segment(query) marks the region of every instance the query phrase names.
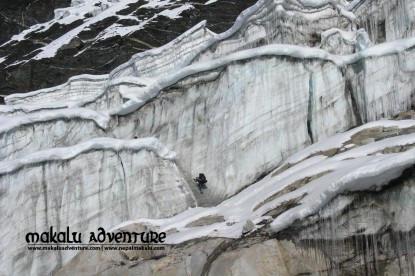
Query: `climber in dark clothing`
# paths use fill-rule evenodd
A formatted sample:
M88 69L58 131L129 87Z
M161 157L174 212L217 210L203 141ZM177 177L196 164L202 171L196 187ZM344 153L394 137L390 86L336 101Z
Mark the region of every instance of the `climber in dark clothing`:
M199 173L199 176L194 179L193 180L197 183L197 187L198 187L200 192L203 194L203 193L202 189L206 189L208 187L206 186L207 180L204 174L203 173Z

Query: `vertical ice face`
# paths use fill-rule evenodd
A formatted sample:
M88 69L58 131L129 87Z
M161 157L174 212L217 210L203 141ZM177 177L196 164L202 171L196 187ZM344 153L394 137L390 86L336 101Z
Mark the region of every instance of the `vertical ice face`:
M0 138L1 142L0 153L0 160L10 160L22 157L30 153L49 148L73 145L96 137L105 136L105 130L109 123L109 118L98 112L83 108L76 108L54 111L41 111L30 114L5 116L0 116L1 127L0 128Z
M413 50L401 51L397 54L380 54L392 52L382 47L372 53L368 51L343 57L326 55L327 61L319 59L321 52L313 52L307 48L282 47L264 47L244 52L246 58L241 58L242 52L229 61L219 60L194 65L177 73L179 81L162 89L163 78L157 87L162 90L151 101L143 105L146 100L140 100L142 93L129 93L132 103L140 103L140 108L129 115L121 116L111 128L117 137L128 138L137 135L157 137L170 148L178 153L178 161L189 180L202 169L210 175L214 189L208 192L211 197L219 201L254 181L263 173L273 168L291 154L309 144L364 123L392 116L409 109L413 103L413 93L415 86L413 81L414 71L406 69L411 66L402 61L402 55L412 55ZM150 86L141 88L143 93L152 91ZM179 76L185 72L192 72L188 75ZM290 56L284 58L283 53Z
M291 152L295 152L301 146L309 143L306 125L308 94L308 75L301 63L294 63L275 58L267 58L229 65L226 69L213 72L209 81L204 81L210 76L206 74L185 79L176 86L169 89L134 113L119 118L118 124L114 126L114 134L118 137L130 137L134 135L158 137L169 148L177 152L177 161L186 173L188 179L200 172L204 172L208 177L210 188L205 192L210 201L217 202L256 179L258 171L265 171L276 165ZM297 114L289 120L282 118L283 114ZM284 79L298 79L297 83L285 83Z
M378 1L376 5L368 5L363 2L365 1L360 1L352 10L357 17L358 18L356 22L360 28L364 28L369 34L370 39L376 43L381 43L387 41L392 41L398 39L411 37L415 34L413 26L415 22L415 10L413 1L409 0L393 0L391 1Z
M383 118L388 118L400 112L410 109L414 104L414 88L415 83L413 77L415 72L411 67L413 59L409 57L414 55L414 50L408 50L395 55L389 55L365 60L351 65L348 70L351 86L353 96L356 100L358 113L363 121L367 122Z
M54 87L23 94L15 94L5 97L5 102L9 105L36 104L59 103L66 103L64 104L76 103L85 99L93 99L104 91L108 76L108 75L99 76L91 75L81 75L69 79L65 84Z
M165 148L155 139L137 139L128 141L106 138L97 138L71 147L40 151L33 154L28 154L24 158L0 162L0 219L7 222L0 227L2 235L0 271L6 274L11 271L17 274L28 274L37 275L50 273L64 264L75 255L77 251L34 251L27 254L26 233L48 231L51 225L57 232L66 231L66 226L83 235L82 243L89 243L89 233L97 230L100 226L108 230L121 222L139 217L156 218L168 217L183 211L196 204L187 183L183 178L173 161L174 155ZM18 211L10 206L18 206Z
M347 89L347 78L342 74L342 69L329 62L324 63L316 61L307 64L308 76L308 101L307 128L311 141L315 142L339 132L342 132L352 127L357 125L357 118L353 111L353 106L352 95Z

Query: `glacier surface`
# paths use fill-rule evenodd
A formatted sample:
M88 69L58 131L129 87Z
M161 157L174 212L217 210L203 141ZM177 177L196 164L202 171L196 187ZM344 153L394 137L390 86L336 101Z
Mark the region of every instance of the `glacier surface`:
M349 201L337 198L344 194L365 191L376 192L393 182L415 163L415 120L385 120L406 112L415 106L415 38L413 34L415 13L412 1L381 1L382 10L361 1L294 0L280 1L261 0L242 13L228 31L217 34L206 28L206 22L202 22L164 46L135 55L129 61L105 75L84 75L73 77L60 86L5 97L6 105L0 107L0 218L9 222L1 226L1 250L0 271L35 275L55 272L73 259L76 253L32 251L28 255L22 237L29 231L44 231L51 225L64 230L67 225L86 233L101 226L115 230L140 224L168 233L167 242L177 244L199 238L241 238L242 233L261 230L266 223L273 233L284 232L297 222L308 222L313 215L341 212ZM71 8L56 11L56 20L72 20L77 12L97 12L103 18L132 1L108 1L99 9L84 1L74 1ZM92 19L45 47L35 58L51 57L73 35L93 23ZM200 195L191 179L202 171L208 176L208 190ZM415 222L405 213L393 231L412 231ZM365 225L368 234L374 234L383 224ZM341 202L336 210L326 210L332 202ZM122 34L121 30L108 29L105 35ZM149 1L147 5L165 5L166 1ZM350 236L356 229L352 227L342 237ZM366 17L380 13L378 21ZM182 8L166 15L177 16Z

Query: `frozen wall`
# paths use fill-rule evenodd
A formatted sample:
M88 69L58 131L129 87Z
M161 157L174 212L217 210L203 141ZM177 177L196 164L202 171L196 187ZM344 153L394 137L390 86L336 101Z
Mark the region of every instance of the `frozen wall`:
M24 115L4 116L0 116L0 160L9 160L22 157L28 154L39 150L56 147L70 146L96 137L105 136L105 131L109 122L109 117L89 109L81 108L68 109L57 111L42 111Z
M75 102L87 99L92 99L99 94L103 92L108 75L99 76L91 75L82 75L80 76L72 77L65 84L54 87L23 94L15 94L5 97L5 101L7 105L30 104L45 104L53 102Z
M110 128L90 136L114 136L120 138L155 136L178 154L177 161L188 181L202 170L208 174L212 186L209 204L216 203L255 181L259 177L276 166L289 155L311 143L365 122L392 116L411 107L413 103L414 85L413 38L397 43L373 46L364 30L352 31L355 18L348 10L359 9L356 1L348 5L313 1L313 5L302 6L292 1L274 2L263 0L243 12L230 30L221 34L213 34L206 29L203 22L163 47L138 54L127 63L111 72L103 88L89 89L89 81L77 83L78 90L92 93L87 100L82 93L73 92L75 105L80 105L114 115L110 120ZM5 138L5 155L14 158L46 147L38 144L41 138L37 138L30 142L11 134L12 138ZM89 134L69 142L61 142L61 136L69 137L64 129L59 135L51 125L50 131L30 134L35 137L39 134L58 138L46 139L48 147L72 145L88 139ZM35 92L27 97L21 95L8 97L10 104L12 99L39 100L48 95L61 95L49 98L58 102L66 101L71 97L56 88L52 93ZM314 33L322 34L322 42L315 48L276 44L258 47L258 45L281 42L312 46ZM279 36L286 29L296 32L291 41ZM17 140L17 146L6 141ZM268 41L259 43L265 36ZM287 15L295 15L291 20Z
M370 36L371 40L377 43L381 43L387 41L392 41L398 39L410 37L415 35L414 25L415 23L415 3L411 0L376 0L370 5L363 3L366 1L353 1L358 2L356 6L351 9L358 19L356 23L362 28L366 29Z
M365 59L350 66L347 73L350 80L350 88L353 92L354 97L356 100L358 113L364 123L382 118L388 118L398 113L409 109L415 105L415 61L414 57L415 53L415 49L411 49L394 55L389 55L376 58Z
M8 106L0 109L0 219L11 223L1 224L0 273L13 270L17 274L47 274L59 268L73 256L67 252L40 252L25 254L23 235L29 231L43 231L49 226L64 227L68 225L86 232L101 226L110 227L129 219L169 217L196 205L215 205L236 194L225 206L230 225L222 224L226 237L239 237L247 213L256 212L258 220L285 198L269 198L268 192L278 193L270 176L260 183L261 178L298 151L325 138L368 122L396 115L415 106L415 40L412 36L412 11L405 11L401 5L411 8L409 1L391 1L390 9L398 5L393 17L405 13L399 22L385 23L385 30L394 29L395 33L384 38L392 42L380 44L382 38L372 30L360 29L359 23L371 10L362 10L368 1L289 0L285 1L260 0L257 4L243 12L230 30L221 34L215 34L206 29L204 21L165 46L139 54L106 76L82 76L73 78L61 86L22 95L13 95L6 98ZM367 160L376 162L375 175L369 175L369 184L378 183L378 178L391 178L413 163L413 149L389 159L378 156L376 151L371 151L358 161L346 158L344 162L333 159L330 164L347 176L351 167L359 178L359 169ZM275 217L274 231L290 225L290 219L315 212L342 190L331 192L330 185L340 179L338 172L331 175L330 182L323 178L299 191L285 190L296 205L298 193L305 190L310 195L304 212L289 211L285 217ZM193 185L188 185L199 172L204 172L208 179L208 188L202 196ZM186 216L195 212L200 220L205 209L195 208L176 217L177 222L188 232ZM136 139L129 141L135 137L156 137L166 148L160 153L160 144L155 148ZM251 206L263 204L257 210L239 209L236 219L229 206L246 206L246 198L252 197ZM206 235L204 228L198 228L195 235L173 234L177 242ZM305 167L325 157L310 158L288 172L294 175ZM393 175L378 173L379 168L389 165L390 160L396 162ZM346 151L355 145L349 144L323 150ZM328 188L321 195L315 186ZM406 140L399 140L397 146L404 148ZM177 152L174 162L168 149ZM346 187L355 187L355 181L348 181ZM388 147L376 143L380 152ZM360 158L360 152L354 151L352 158ZM253 183L258 185L237 193ZM267 190L261 190L264 183L270 184ZM315 174L304 174L305 179ZM362 150L369 151L370 145Z
M413 55L413 50L382 56L349 56L348 65L310 57L305 59L293 57L259 55L249 59L234 60L221 66L212 66L210 70L193 74L162 90L157 96L130 115L122 116L110 127L116 137L127 138L138 136L156 136L171 149L178 153L177 160L188 180L193 176L202 171L208 175L210 183L209 199L218 202L251 183L262 174L272 169L291 154L311 143L366 122L390 117L408 109L414 104L414 71L408 69L412 63L411 59L401 57Z
M282 58L264 58L231 65L222 70L215 72L217 78L210 82L198 81L203 75L196 78L190 77L162 93L155 99L130 115L119 118L118 124L114 126L114 133L117 137L148 136L158 137L169 148L177 152L177 161L189 180L200 172L204 172L208 177L207 197L211 201L218 202L251 182L263 172L271 169L290 154L310 143L307 131L308 96L309 84L308 73L301 62L295 62ZM297 82L285 82L286 79L297 79Z
M89 232L96 232L99 226L107 230L123 221L139 217L158 218L167 217L178 213L195 204L187 183L182 177L173 161L174 154L165 149L156 139L140 139L125 141L107 138L98 138L72 147L42 151L11 161L0 162L0 221L8 221L0 226L1 240L0 273L9 274L12 270L15 275L44 275L49 274L64 264L75 255L77 251L28 251L25 237L28 232L47 232L52 225L57 232L66 231L67 225L74 231L83 234L82 243L89 243ZM18 209L9 207L18 205Z

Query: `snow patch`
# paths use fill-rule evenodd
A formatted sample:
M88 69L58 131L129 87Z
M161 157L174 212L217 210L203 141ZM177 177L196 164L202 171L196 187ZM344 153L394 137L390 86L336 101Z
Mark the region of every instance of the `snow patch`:
M171 10L170 9L164 10L160 13L158 14L161 15L168 17L172 19L176 19L181 18L180 14L184 11L187 10L192 9L195 7L190 4L185 4L183 5Z
M210 0L206 2L205 5L208 5L216 2L219 0Z

